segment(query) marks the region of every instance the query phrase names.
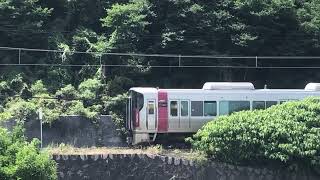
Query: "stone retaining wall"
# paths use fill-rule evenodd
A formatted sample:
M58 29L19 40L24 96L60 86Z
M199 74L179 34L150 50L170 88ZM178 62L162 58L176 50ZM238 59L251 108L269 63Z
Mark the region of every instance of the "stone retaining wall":
M50 124L43 124L43 147L52 144L60 144L62 143L72 145L76 147L81 147L104 146L108 147L113 146L127 146L120 137L118 132L116 131L116 127L111 118L112 116L102 115L95 125L92 121L81 116L64 116L60 117L60 119L55 121ZM24 125L25 127L25 133L26 137L30 140L37 137L40 141L40 121L37 119L26 121ZM1 126L3 126L12 131L13 126L16 124L14 120L11 120L6 122L1 122Z
M193 179L194 169L195 171L193 162L170 157L150 155L140 154L132 154L128 155L124 154L108 154L104 155L53 155L53 159L58 163L58 173L59 179L76 180L82 179L111 180L139 180L150 179L157 180L180 179L182 180Z
M183 180L191 179L200 180L281 180L315 180L320 179L320 176L312 174L306 174L302 172L291 172L278 170L274 171L265 168L261 169L248 167L241 167L220 163L211 162L205 165L199 165L192 161L179 158L158 155L138 154L105 154L103 155L53 155L53 159L58 163L58 173L59 179L74 180L82 179L109 180L159 180L178 180L176 179Z

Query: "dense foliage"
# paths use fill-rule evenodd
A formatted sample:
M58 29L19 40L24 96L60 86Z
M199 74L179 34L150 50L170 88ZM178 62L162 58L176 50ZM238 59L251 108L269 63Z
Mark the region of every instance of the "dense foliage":
M144 53L195 55L268 56L286 55L301 56L308 56L319 55L320 4L318 0L308 0L304 1L288 0L255 1L239 0L223 0L213 2L188 0L155 0L109 0L105 1L91 0L54 1L44 0L1 0L0 5L0 46L4 46L62 50L62 53L21 51L21 63L76 64L99 64L101 59L102 64L151 65L178 65L178 58L126 56L113 56L97 54L77 54L72 51L103 52ZM253 81L261 87L266 84L277 87L301 87L308 81L317 80L320 74L315 70L300 69L301 77L290 76L293 70L273 69L225 69L203 68L152 68L136 66L138 67L106 67L103 71L106 84L117 78L127 79L130 85L141 85L165 87L200 87L204 81L244 81ZM52 66L0 66L2 79L10 79L19 72L27 79L28 83L41 79L48 89L53 92L69 84L75 87L85 80L94 76L99 67L85 66L62 67ZM192 58L181 58L182 65L255 65L252 61L246 60L219 59L213 60ZM305 65L305 60L282 59L259 62L260 66L268 66ZM18 63L18 51L0 49L0 63ZM307 60L308 66L318 65L317 61ZM280 73L286 80L278 79ZM128 85L121 87L126 90Z
M61 50L61 52L21 51L16 50L0 49L0 64L23 63L19 66L0 66L0 116L6 119L13 114L21 120L34 116L37 109L42 106L46 122L50 122L65 114L81 114L93 119L99 114L112 114L120 128L123 124L123 100L128 89L133 86L146 86L178 88L199 88L205 81L252 81L258 87L266 84L270 87L303 87L308 81L318 81L320 74L316 69L305 69L293 70L275 69L177 68L153 68L149 66L175 66L179 64L179 58L107 55L101 52L141 53L231 56L297 56L319 56L320 29L319 0L279 0L259 1L237 0L200 1L190 0L84 0L0 0L0 46ZM222 65L251 66L256 64L248 59L215 59L181 58L180 65ZM272 60L258 62L258 66L298 66L305 65L310 66L319 65L318 61L299 59L290 59ZM50 64L45 66L33 66L25 64ZM292 76L292 72L301 72L301 76ZM74 51L90 52L92 54L78 53ZM99 63L112 66L99 67ZM114 67L119 64L128 66ZM52 96L59 99L50 99Z
M261 165L277 165L294 164L303 167L320 167L320 163L319 159L320 155L320 100L308 98L302 101L295 101L273 106L265 110L245 111L234 113L229 116L222 116L208 123L194 135L193 139L189 139L194 148L205 152L209 157L227 162L242 164Z
M11 134L6 129L0 128L0 179L5 180L10 180L14 179L27 180L33 179L34 180L53 180L57 179L56 170L56 163L52 160L48 154L39 151L39 145L37 140L33 140L32 142L28 142L24 139L22 129L17 127Z

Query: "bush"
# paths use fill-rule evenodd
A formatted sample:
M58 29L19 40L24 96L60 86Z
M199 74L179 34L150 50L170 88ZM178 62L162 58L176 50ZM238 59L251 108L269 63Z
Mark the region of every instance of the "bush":
M85 108L82 102L80 101L72 101L65 114L66 115L80 115L88 118L94 121L96 121L98 118L99 114L98 112L90 111L90 109L89 108Z
M108 114L110 114L112 117L113 122L114 122L118 129L120 129L122 134L125 134L126 132L125 128L126 104L127 97L128 97L126 93L122 94L120 94L116 96L113 97L105 96L102 98L103 104L104 110L103 108L103 113Z
M47 89L43 83L42 80L37 80L34 84L33 83L30 89L30 90L34 96L35 95L48 94L48 90Z
M78 88L79 93L79 97L83 100L85 108L86 107L91 106L94 104L99 104L98 97L101 93L102 95L103 85L100 80L96 79L88 79L82 82L81 83Z
M219 117L215 120L208 123L196 133L193 137L188 139L195 149L205 152L208 157L218 160L235 164L258 165L264 165L268 164L273 165L284 165L293 164L303 166L311 166L315 167L320 165L320 99L309 98L302 101L297 101L289 102L279 105L273 106L265 110L245 111L235 113L228 116L223 116Z
M57 91L55 95L58 99L62 99L71 100L76 99L78 94L77 90L70 84L62 88L58 91Z
M45 153L40 151L38 147L39 141L34 139L31 143L26 142L24 138L22 129L18 127L13 133L9 133L6 129L0 128L0 179L5 180L17 179L26 180L32 179L35 180L53 180L57 179L56 170L56 163L50 159L49 155Z
M5 81L0 81L0 94L3 95L8 95L10 91L10 88L7 82Z
M9 117L1 120L8 120L9 118L13 118L13 117L20 122L23 122L29 118L33 118L37 117L37 116L36 112L38 108L35 103L19 98L15 98L6 105L7 106L5 110L6 111L1 114L8 113L10 113L10 116L6 116Z
M119 115L126 115L124 114L126 111L126 103L128 96L125 92L124 94L118 94L118 95L113 97L107 96L102 97L102 99L104 107L104 112L107 114L111 114L111 112L115 113Z
M117 95L126 93L128 89L134 85L134 83L131 79L121 76L116 76L116 77L108 82L106 86L107 86L107 91L109 96L117 96Z
M21 74L17 74L12 80L11 78L10 84L10 88L14 93L15 94L19 94L22 89L23 89L25 85L25 81L24 83L23 78Z

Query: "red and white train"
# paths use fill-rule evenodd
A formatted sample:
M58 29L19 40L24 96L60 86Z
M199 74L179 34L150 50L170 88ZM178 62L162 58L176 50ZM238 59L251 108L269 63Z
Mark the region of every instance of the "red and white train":
M127 104L127 110L126 125L131 135L127 140L133 145L145 142L154 142L158 134L189 133L194 133L206 123L212 120L217 116L226 115L236 111L259 109L264 109L281 102L292 100L298 100L310 96L320 96L320 83L310 83L306 85L305 89L255 89L252 83L220 82L209 82L204 84L203 89L163 89L139 87L134 87L129 90L129 98Z

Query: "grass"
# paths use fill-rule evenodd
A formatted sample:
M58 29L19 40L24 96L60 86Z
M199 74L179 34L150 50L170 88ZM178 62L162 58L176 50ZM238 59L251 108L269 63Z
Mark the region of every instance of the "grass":
M207 158L204 153L197 151L196 151L189 149L175 149L173 150L165 150L164 155L172 156L173 157L179 157L183 159L186 159L194 161L199 163L203 163L207 161Z
M205 155L199 152L196 152L189 149L165 149L160 145L156 145L144 147L129 148L127 147L93 147L81 148L77 148L71 145L61 144L59 145L51 145L44 149L46 151L51 154L70 155L81 155L110 154L145 154L162 155L174 157L178 157L184 159L192 160L198 162L204 162L207 160L206 159Z
M85 154L89 155L94 154L159 154L161 150L155 147L151 147L144 149L140 148L140 149L135 148L135 149L130 148L114 147L90 147L84 148L86 147L78 148L71 145L61 144L59 145L51 145L44 149L46 151L50 153L51 154L57 154L66 155L81 154L79 155Z
M154 146L136 148L120 147L86 147L78 148L71 145L65 144L61 143L63 144L55 145L50 145L44 149L46 151L52 154L70 155L75 154L126 154L159 154L163 151L161 146L158 145Z

